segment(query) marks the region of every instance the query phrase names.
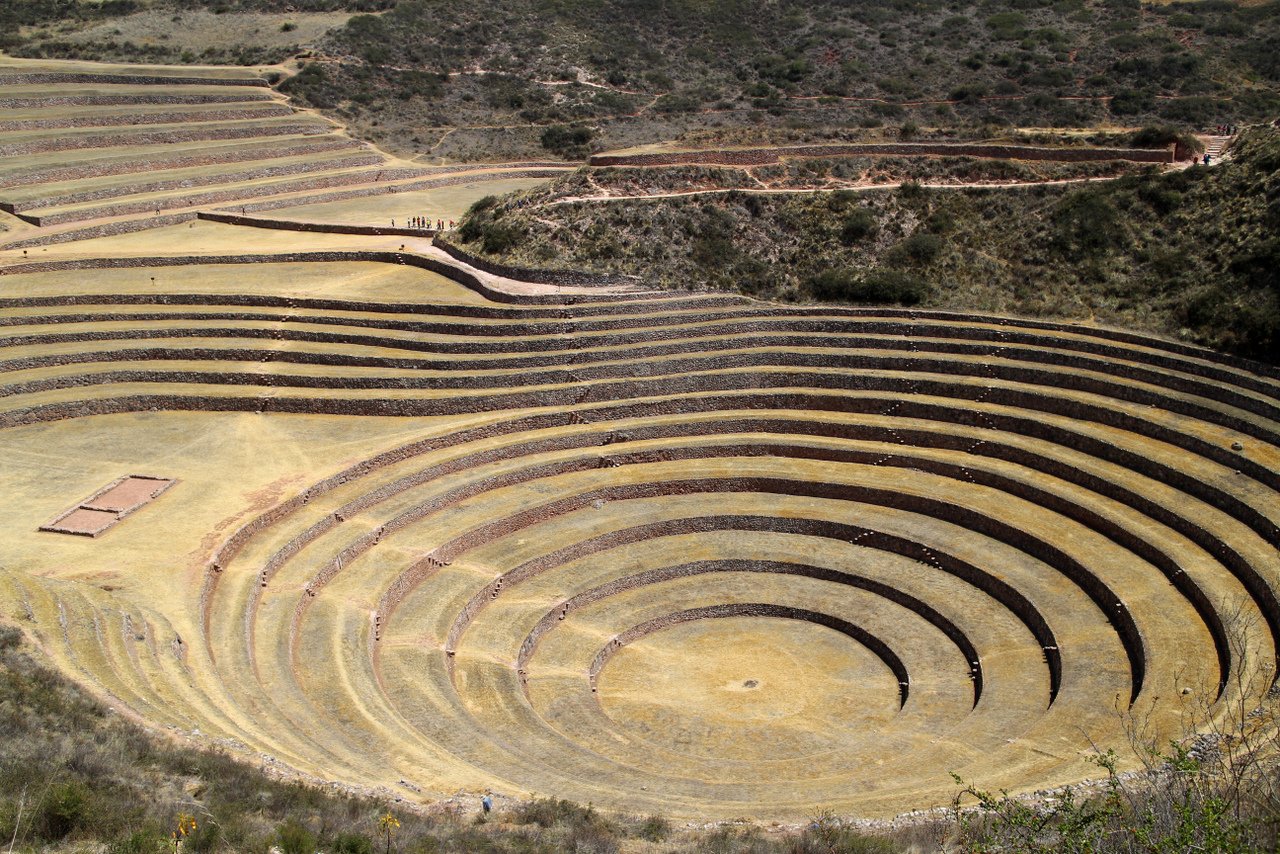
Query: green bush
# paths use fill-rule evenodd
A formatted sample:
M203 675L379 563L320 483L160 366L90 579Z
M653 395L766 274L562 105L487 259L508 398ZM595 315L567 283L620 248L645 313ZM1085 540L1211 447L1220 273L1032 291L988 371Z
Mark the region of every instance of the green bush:
M107 848L108 854L165 854L171 850L169 838L157 828L151 827L134 831L126 837L110 844Z
M277 828L276 837L278 846L283 854L313 854L316 850L316 836L295 818L290 818Z
M1166 126L1147 126L1133 133L1130 137L1130 145L1135 148L1162 148L1175 143L1184 149L1191 151L1199 151L1203 149L1202 143L1192 134L1180 131L1174 127Z
M332 854L373 854L373 843L371 839L358 833L342 833L335 838L330 847Z
M1018 40L1023 38L1027 35L1026 22L1026 16L1020 12L1010 11L993 14L987 18L986 23L994 38L1002 40Z
M938 235L926 232L917 232L893 247L888 254L888 259L892 264L911 265L927 265L933 262L942 252L945 247L945 239Z
M581 126L552 125L541 134L540 143L543 148L567 158L585 158L589 152L588 147L594 135L592 128Z
M501 254L509 251L519 244L523 238L524 234L523 230L517 226L507 223L501 223L493 222L485 229L482 235L482 247L484 252L491 254Z
M77 830L88 825L92 816L92 794L87 785L78 779L52 784L35 805L31 820L32 831L39 838L50 842L61 840Z
M850 270L829 269L821 272L811 278L808 283L808 291L819 300L870 304L877 305L888 304L915 305L927 298L931 290L927 282L904 272L889 270L873 270L862 275Z
M1053 214L1056 246L1070 257L1078 259L1087 254L1104 252L1119 247L1123 240L1122 224L1117 208L1105 190L1079 190L1068 195L1057 207Z
M856 208L845 217L841 225L840 239L844 244L849 245L874 236L878 231L879 226L875 215L869 210L865 208Z
M1108 105L1111 112L1116 115L1123 116L1150 112L1155 106L1155 100L1152 93L1144 90L1126 89L1121 89L1114 94Z

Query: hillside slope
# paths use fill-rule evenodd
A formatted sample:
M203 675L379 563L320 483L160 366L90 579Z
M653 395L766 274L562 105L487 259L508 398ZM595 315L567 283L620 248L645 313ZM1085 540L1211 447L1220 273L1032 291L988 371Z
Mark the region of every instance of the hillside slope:
M484 0L460 5L403 0L384 16L358 15L323 44L326 57L292 91L358 117L366 130L402 144L432 149L440 135L430 128L495 126L536 146L546 125L580 123L598 147L617 147L740 126L773 128L775 132L917 124L1078 127L1113 122L1128 126L1157 119L1198 126L1255 119L1277 111L1280 2L1139 4L1136 0L1005 0L957 6L941 2L844 3L831 0L773 3L597 0L593 2Z
M1280 239L1280 131L1258 127L1241 136L1229 162L1164 174L1151 172L1107 182L1031 186L1019 189L927 189L909 182L896 189L796 194L733 192L666 198L560 203L544 190L472 212L461 233L469 250L485 251L502 260L633 273L668 287L707 286L788 301L894 302L932 307L1084 319L1164 333L1272 361L1280 360ZM566 196L604 170L587 170L559 185Z

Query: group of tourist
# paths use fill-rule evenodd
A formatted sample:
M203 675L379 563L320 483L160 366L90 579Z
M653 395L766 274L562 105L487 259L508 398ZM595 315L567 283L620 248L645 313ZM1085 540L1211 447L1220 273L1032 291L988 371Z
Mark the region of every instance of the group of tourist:
M1227 124L1221 124L1216 126L1216 134L1220 136L1234 136L1238 131L1238 126Z
M406 221L406 228L423 229L433 229L431 217L413 216ZM438 231L442 231L446 229L446 219L436 219L434 229ZM455 221L450 218L447 222L447 228L451 230L456 227ZM395 229L396 223L395 219L391 219L391 227Z

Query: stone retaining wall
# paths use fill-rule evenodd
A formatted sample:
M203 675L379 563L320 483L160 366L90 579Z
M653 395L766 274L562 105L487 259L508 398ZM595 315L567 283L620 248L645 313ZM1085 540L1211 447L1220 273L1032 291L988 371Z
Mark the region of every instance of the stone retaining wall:
M899 709L904 708L910 693L910 677L907 669L899 657L883 640L857 625L832 615L791 606L762 603L730 603L683 610L650 620L621 632L600 649L587 670L594 691L597 677L612 656L624 646L675 625L705 619L741 617L768 617L804 621L830 628L850 638L868 649L891 671L898 682Z
M505 584L518 583L578 559L618 547L657 538L715 531L762 531L829 538L895 554L928 565L968 583L1000 603L1023 623L1042 646L1050 670L1051 696L1056 695L1061 678L1061 664L1057 641L1043 616L1021 593L977 566L950 555L898 536L857 526L813 519L748 516L722 516L708 515L639 525L588 538L520 565L476 593L458 612L446 640L446 650L455 648L464 630ZM950 518L958 506L899 493L874 495L857 486L765 478L707 479L617 486L586 493L536 509L537 518L507 517L481 529L497 538L558 513L561 506L568 507L600 498L614 500L682 494L729 492L760 492L784 495L830 497L839 500L862 501L869 497L879 499L876 503L958 524L971 518L963 514ZM384 622L393 613L405 591L393 583L379 602L377 613ZM1130 635L1125 646L1130 658L1142 651L1141 639ZM444 554L440 548L436 552L446 564L463 549L459 547ZM1134 694L1141 685L1141 668L1134 673ZM1126 634L1117 627L1123 643Z
M436 229L417 229L308 222L245 216L218 212L199 212L198 219L241 226L305 232L359 235L386 236L430 237L436 234Z
M869 592L896 604L938 629L954 643L965 661L970 663L970 676L974 682L974 707L982 697L983 674L978 651L972 642L957 625L926 603L892 586L843 571L813 565L752 560L731 559L705 561L653 569L620 578L571 597L547 613L526 636L518 652L516 664L518 672L523 671L535 652L543 636L552 630L574 610L619 594L654 584L712 573L762 573L810 578ZM607 660L597 656L588 673L592 686ZM611 642L601 653L611 655L618 647Z
M276 100L270 91L249 90L235 93L189 93L181 95L154 92L125 95L100 94L27 96L23 97L0 97L0 109L20 109L77 106L115 106L228 103L252 101L261 102Z
M686 341L660 347L636 348L634 334L597 338L600 346L626 346L634 361L626 365L580 365L572 354L509 350L510 342L479 345L478 353L513 352L524 354L511 358L490 358L466 364L485 369L525 368L526 372L517 380L501 377L472 377L466 380L396 381L393 387L462 388L470 389L642 377L653 373L711 371L721 368L837 368L860 371L917 371L925 373L950 373L1087 392L1142 405L1157 406L1274 443L1280 436L1253 422L1185 400L1106 379L1110 366L1101 360L1031 348L1004 346L996 353L981 345L928 340L909 347L914 356L882 354L815 354L792 352L766 352L717 356L704 344ZM277 322L290 319L319 324L461 336L548 336L617 328L627 320L595 322L575 316L569 323L517 323L499 327L451 322L426 322L300 315L301 301L289 300L287 314L231 312L102 312L46 316L21 315L13 323L70 323L165 320L231 320ZM1127 364L1121 374L1127 379L1215 401L1280 423L1280 409L1269 401L1243 394L1224 382L1208 382ZM441 370L453 365L427 360L361 358L344 359L335 354L302 354L297 360L311 364L354 364ZM167 328L155 334L173 338L187 335L253 337L257 332L203 328ZM811 342L811 336L751 336L758 347L796 348ZM827 340L828 345L852 349L877 347L878 338L843 337ZM993 356L1074 369L1070 373L1020 365L988 365L984 359ZM320 340L376 346L376 336L323 334ZM380 311L380 304L329 301L327 307L351 311ZM44 357L42 365L69 364L87 360L88 353L68 353L61 357ZM970 359L955 361L919 358L930 353L963 355ZM238 305L282 305L264 298L258 301L238 300ZM33 300L3 300L4 305L33 305ZM693 356L653 363L655 357ZM420 306L422 313L435 313L430 306ZM144 351L137 358L159 358ZM433 346L431 352L454 348ZM294 361L288 353L280 361ZM598 306L592 314L608 310ZM898 349L906 344L890 341Z
M319 251L295 253L191 256L149 256L101 259L77 259L58 262L31 262L0 267L0 276L29 272L51 272L81 269L118 269L216 264L289 263L300 262L367 262L400 264L426 270L446 277L494 302L533 305L566 305L575 301L573 296L511 294L491 288L475 276L443 261L414 254L388 251ZM72 240L145 229L197 219L195 214L179 214L174 216L119 223L51 236ZM602 295L591 298L593 302L614 299L630 299L625 295ZM21 248L32 241L22 241L5 245L5 248ZM104 340L100 334L92 337Z
M179 213L111 223L68 231L42 235L0 244L1 249L25 249L108 236L112 236L174 225L195 220L195 213Z
M665 425L634 429L622 438L640 440L669 435L674 431L696 434L723 432L762 432L799 433L803 435L837 435L847 438L902 442L925 447L967 448L972 452L1007 460L1089 488L1129 506L1134 506L1128 489L1016 447L983 441L972 447L972 437L940 433L915 431L899 436L895 431L870 425L855 426L822 422L804 422L791 419L771 420L744 419L732 422L711 421L700 425ZM349 477L357 477L377 467L402 461L410 456L440 447L505 433L572 424L572 413L529 416L504 424L466 430L445 439L434 439L389 452L333 479L334 484L345 483ZM573 437L543 440L532 445L500 449L505 457L557 449L552 447L589 446L594 443L609 444L615 436L605 423L611 419L624 419L654 412L651 405L623 404L609 409L592 411L592 420L597 421L600 432L593 437ZM835 402L839 411L871 411L859 401L836 401L818 396L786 395L784 400L771 396L756 403L740 398L689 401L695 410L711 412L745 408L782 408L831 409ZM1092 512L1054 496L1059 510L1124 545L1140 542L1137 536ZM1139 555L1152 560L1179 588L1199 611L1205 603L1186 582L1176 564L1149 544L1144 544ZM1215 543L1211 535L1167 509L1159 508L1161 523L1186 534L1212 554L1217 554L1227 548L1220 541ZM1234 555L1233 571L1255 595L1274 626L1275 602L1266 586L1246 563ZM947 473L938 468L938 473L1004 488L1007 480L999 475L971 468L948 464ZM855 461L919 468L923 465L940 466L937 462L893 455L877 462L868 458ZM1048 494L1028 484L1017 482L1012 487L1014 493L1032 502L1042 503ZM1115 447L1105 443L1095 442L1086 452L1101 450L1103 457L1122 465L1129 461L1114 458ZM495 452L490 451L473 458L443 464L451 471L464 464L471 465L489 461ZM1049 440L1065 441L1068 447L1081 447L1074 433L1052 427L1055 433ZM1197 496L1213 503L1217 489L1206 484L1200 484L1206 491ZM1145 473L1165 483L1163 467L1152 463L1153 470ZM962 423L964 410L952 409L951 423ZM693 450L665 449L660 454L683 456ZM437 464L421 474L427 479L441 473ZM1236 502L1225 506L1229 513L1248 509ZM350 510L354 514L369 502L358 500ZM1210 631L1217 637L1219 633L1209 620ZM431 566L423 565L421 572L431 572ZM376 491L389 494L389 486ZM398 584L388 593L394 597ZM314 495L301 496L302 503Z
M372 151L365 151L358 154L325 160L309 160L295 163L261 167L257 169L189 176L179 179L106 187L90 190L68 192L19 203L0 202L0 209L14 214L38 208L75 204L123 196L211 185L236 183L298 174L356 168L384 163L382 156Z
M686 151L628 155L594 155L587 160L590 166L650 166L695 165L755 166L777 163L784 158L863 156L955 156L994 159L1078 162L1120 160L1148 163L1172 163L1174 156L1173 149L1080 148L950 143L860 143L766 148Z
M639 277L566 270L553 270L516 267L488 260L472 254L437 235L432 244L459 261L489 274L515 280L562 286L602 286L635 285L642 281Z
M198 126L182 130L152 131L132 133L51 136L28 142L0 145L0 156L30 155L66 151L124 146L142 146L201 141L220 141L272 136L328 134L333 131L332 126L313 120L224 127L210 127Z
M1036 387L1070 389L1145 406L1158 407L1279 445L1280 435L1260 424L1181 398L1100 377L1014 365L987 365L976 352L977 360L944 360L868 354L769 352L737 353L726 356L705 353L697 343L687 342L675 352L695 355L658 361L643 357L632 363L583 365L562 353L505 360L467 361L469 368L488 370L515 365L525 369L519 376L461 373L449 376L334 378L265 374L157 372L156 382L201 382L209 384L252 384L323 388L474 390L643 378L663 374L690 374L729 369L806 368L860 372L908 372L986 378ZM547 323L472 324L446 321L400 321L367 318L315 317L290 313L178 313L115 313L58 315L47 318L25 314L13 319L14 324L147 322L165 320L194 320L280 323L290 321L434 335L500 337L555 336L582 330L579 322ZM1215 384L1197 382L1173 375L1156 384L1176 392L1236 404L1265 418L1280 422L1280 408ZM237 330L202 327L168 327L148 333L138 329L137 337L238 336ZM45 344L68 340L83 341L97 332L36 334L9 340L26 344ZM341 343L377 346L381 339L376 335L340 335ZM23 392L55 389L69 377L37 381ZM621 341L597 338L599 346L617 346ZM422 367L448 371L452 364L430 364ZM877 381L867 379L865 388L879 388ZM143 381L141 374L134 379L120 378L115 382ZM322 332L323 340L336 340Z
M268 159L274 159L343 150L370 150L365 146L347 138L335 136L319 136L311 139L285 143L269 150L264 146L245 148L234 146L201 154L158 155L130 158L112 158L79 165L16 171L0 177L0 188L22 185L72 181L108 175L135 173Z
M253 186L213 190L157 199L139 199L115 204L42 215L14 212L18 216L28 222L43 227L91 219L121 216L155 209L193 207L266 196L271 196L337 187L363 184L379 179L393 181L412 177L417 174L414 169L405 168L374 171L369 170L299 178L294 180L259 184ZM291 206L307 204L307 199L289 199Z
M301 200L277 200L260 202L244 206L245 212L256 212L338 201L375 195L388 195L469 183L479 180L499 180L524 177L554 177L562 173L563 169L552 172L544 170L517 171L490 173L480 176L473 174L456 175L445 178L435 178L399 184L373 185L352 190L320 194Z
M243 120L290 115L295 114L292 109L281 103L265 101L252 107L199 111L143 113L138 112L112 115L96 115L66 116L53 118L0 121L0 132L14 132L61 128L70 129L117 126L129 126Z
M20 72L16 73L0 73L0 85L86 84L181 85L212 86L240 86L269 87L270 83L266 79L258 77L199 77L85 73L75 72Z

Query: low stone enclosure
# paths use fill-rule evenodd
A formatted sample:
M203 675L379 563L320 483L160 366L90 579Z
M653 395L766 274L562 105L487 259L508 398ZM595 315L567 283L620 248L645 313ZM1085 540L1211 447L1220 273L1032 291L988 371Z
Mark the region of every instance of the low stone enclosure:
M45 525L40 526L41 531L96 537L103 533L162 494L174 484L173 479L149 476L129 475L117 479Z
M550 794L634 813L802 818L818 807L871 816L949 802L952 771L989 787L1025 790L1086 778L1094 749L1126 751L1129 714L1163 738L1254 700L1270 687L1280 646L1280 370L1176 342L1093 326L936 311L773 305L709 293L503 295L449 264L408 253L329 253L260 256L87 260L0 267L0 429L114 413L235 412L329 415L427 419L421 436L313 474L210 536L181 594L200 634L171 649L134 640L142 615L117 632L118 618L74 591L23 587L33 612L67 623L63 642L88 677L148 720L236 743L320 779L387 787ZM445 275L486 299L325 299L201 290L201 271L230 263L321 265L336 262L412 267ZM181 290L34 291L23 285L53 272L184 264Z
M1143 163L1176 163L1175 147L1156 149L1044 147L969 143L923 143L860 143L660 152L641 154L608 154L591 156L587 162L592 166L663 166L686 165L760 166L779 162L783 159L862 156L957 156L996 159L1071 162L1122 160Z

